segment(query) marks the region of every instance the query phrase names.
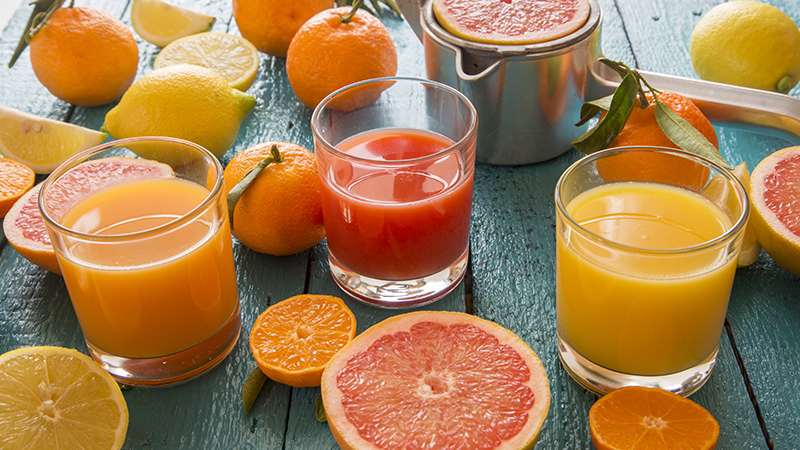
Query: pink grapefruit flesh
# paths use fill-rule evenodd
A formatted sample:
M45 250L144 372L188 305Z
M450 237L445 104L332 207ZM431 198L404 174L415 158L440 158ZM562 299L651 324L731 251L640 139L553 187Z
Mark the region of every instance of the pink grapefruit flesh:
M751 222L759 242L774 261L795 275L800 276L800 147L790 147L776 152L762 160L751 174L750 185L752 212Z
M368 329L335 355L324 370L321 388L328 423L337 442L344 449L434 448L443 450L464 448L488 450L533 448L549 409L550 393L546 373L536 353L514 334L494 323L464 313L421 311L392 317Z
M446 30L456 36L469 41L501 45L525 45L551 41L569 35L582 27L589 17L590 7L588 0L433 0L433 9L438 23Z
M152 161L131 158L116 157L90 161L80 164L63 175L52 187L49 205L55 213L57 221L63 213L87 194L100 188L128 180L169 176L173 173L169 166ZM29 191L16 202L3 221L3 227L6 238L19 254L34 264L56 274L61 274L51 242L38 207L38 200L41 187L41 182Z

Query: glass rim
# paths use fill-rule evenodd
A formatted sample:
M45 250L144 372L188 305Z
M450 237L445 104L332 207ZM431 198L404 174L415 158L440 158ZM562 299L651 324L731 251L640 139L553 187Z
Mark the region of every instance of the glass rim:
M631 253L636 252L657 255L674 255L688 253L693 253L722 245L733 239L743 231L750 213L749 197L743 185L731 171L704 157L679 149L655 146L643 146L632 146L614 147L606 149L584 156L570 165L561 175L556 183L555 194L555 202L557 211L571 227L586 237L609 247ZM737 221L722 234L710 240L692 246L663 249L656 249L623 244L603 237L590 231L579 224L567 211L561 193L563 185L567 177L583 166L610 154L627 152L633 150L655 151L694 160L723 175L734 186L742 205L742 211Z
M411 163L417 163L439 159L444 155L456 152L477 136L478 116L476 108L463 93L443 83L418 77L404 77L384 77L368 79L350 84L338 89L327 96L316 106L313 112L310 124L313 138L322 142L326 146L326 151L342 159L367 164L377 164L383 166L399 166ZM463 137L448 147L430 155L414 158L395 160L384 160L355 156L340 150L334 145L327 141L319 132L315 124L319 122L321 113L325 106L330 103L333 98L344 92L364 85L388 81L399 82L410 82L448 92L467 106L472 120L468 129Z
M41 186L37 202L39 211L42 216L46 226L54 229L73 238L79 238L85 241L100 242L113 242L140 239L164 233L184 225L200 216L221 193L223 182L223 171L220 161L208 150L198 144L183 139L161 136L142 136L116 140L100 144L80 152L67 159L51 172ZM60 177L80 164L89 161L90 156L115 148L121 148L131 143L148 142L146 141L167 142L189 147L199 151L205 156L211 159L218 175L212 188L202 202L186 213L164 224L141 231L131 233L104 235L80 232L64 226L50 216L44 204L45 193L56 181ZM145 161L155 161L139 157L138 159Z

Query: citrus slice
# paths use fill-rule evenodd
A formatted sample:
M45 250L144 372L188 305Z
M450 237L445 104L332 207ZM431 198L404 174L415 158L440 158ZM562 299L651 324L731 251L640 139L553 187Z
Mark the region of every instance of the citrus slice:
M131 23L138 35L148 42L157 46L162 47L179 38L193 34L210 30L217 19L206 14L178 6L159 0L134 0L131 9Z
M551 41L568 35L576 31L587 21L590 11L589 0L520 0L508 1L486 0L433 0L433 10L439 24L449 32L465 40L482 43L504 45L525 45Z
M539 359L532 349L510 331L496 324L468 314L452 312L419 311L395 316L378 323L361 334L331 360L323 374L321 390L327 421L338 444L344 449L436 448L445 450L466 448L495 449L532 449L549 410L550 394L547 376Z
M719 425L710 413L702 407L690 400L668 391L656 388L636 387L627 387L613 391L599 399L590 409L589 417L592 440L597 450L617 450L630 449L645 450L668 449L686 449L699 450L715 448L719 435Z
M800 276L800 147L790 147L776 152L761 161L754 170L751 176L751 191L752 221L758 241L775 262L795 275Z
M4 217L13 205L22 195L33 187L35 179L35 173L28 167L16 161L5 158L0 158L0 218Z
M710 180L703 190L703 195L717 205L726 206L731 210L739 207L735 204L737 201L735 195L731 190L730 186L725 180L723 176L718 174ZM758 242L752 222L752 212L745 227L744 239L738 260L738 267L745 267L755 262L761 253L762 245ZM734 168L732 172L742 184L746 192L750 194L750 175L746 163L744 162Z
M89 191L99 189L105 186L129 180L168 176L173 173L169 166L154 161L117 157L90 161L77 166L62 176L53 187L61 203L57 209L63 213ZM11 208L3 221L3 228L6 238L19 254L34 264L49 271L60 275L61 273L51 242L38 206L41 183L31 189L18 199ZM88 189L80 180L90 174L100 181L95 183Z
M250 42L241 37L224 33L206 32L181 38L170 43L159 53L154 62L155 69L167 66L181 64L189 64L201 66L211 69L219 73L230 83L231 87L244 92L251 86L256 77L259 62L258 51Z
M0 356L0 434L4 448L49 448L120 449L125 439L129 418L127 406L119 387L112 377L90 358L76 350L56 347L28 347L10 351Z
M17 161L29 167L37 173L48 174L64 161L73 155L88 148L98 145L104 141L107 134L72 124L44 118L14 109L0 106L0 152L3 156Z
M267 377L284 384L296 387L306 387L319 386L323 370L332 356L352 340L356 332L356 320L353 314L341 299L332 296L307 294L292 297L269 307L257 318L250 335L250 347L258 365Z

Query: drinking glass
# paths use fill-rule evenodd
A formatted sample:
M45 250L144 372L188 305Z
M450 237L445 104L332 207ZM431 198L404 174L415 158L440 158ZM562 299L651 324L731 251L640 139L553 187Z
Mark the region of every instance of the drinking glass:
M626 147L602 151L582 158L564 172L555 188L557 257L556 268L557 343L563 367L583 386L599 394L630 385L657 387L687 396L705 384L715 364L749 209L747 194L740 182L727 170L706 159L679 150L651 147ZM679 173L663 171L657 168L682 167L681 173L695 173L694 180L677 181Z
M397 77L369 80L351 85L332 93L316 107L311 122L322 189L323 213L331 272L334 279L348 294L368 304L386 308L402 308L422 305L436 300L452 290L462 279L467 265L476 144L477 114L470 102L459 92L443 84L422 79Z
M157 386L183 382L210 370L228 355L239 338L241 320L221 164L208 150L190 142L164 137L143 137L113 141L79 153L62 164L44 182L39 199L39 206L76 314L92 357L117 380L128 385Z

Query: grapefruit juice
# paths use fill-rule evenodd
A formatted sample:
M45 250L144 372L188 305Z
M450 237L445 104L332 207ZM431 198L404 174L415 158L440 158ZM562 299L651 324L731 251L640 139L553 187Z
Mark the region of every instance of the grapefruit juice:
M718 348L737 262L735 256L716 245L702 251L703 244L721 236L732 227L731 219L716 205L697 193L669 185L641 182L618 182L593 187L579 194L566 204L566 211L588 234L569 229L560 214L557 235L557 318L560 337L576 352L591 362L616 372L650 376L676 373L693 367L714 356Z
M330 164L324 177L322 199L327 241L331 256L348 269L366 277L385 280L409 280L434 274L447 268L467 253L473 185L473 178L463 175L464 164L458 151L434 159L426 158L454 145L452 140L428 131L405 129L379 129L359 134L336 145L338 150L359 159L338 159ZM369 161L386 162L382 170L374 170Z
M226 219L221 227L213 223L219 220L211 211L204 211L198 218L161 232L157 236L119 241L106 245L101 242L71 241L62 252L57 252L59 263L83 332L91 344L113 355L134 358L149 358L173 354L191 348L215 334L230 320L238 305L238 295L234 269L229 226ZM176 178L157 178L122 182L92 193L71 207L60 219L60 223L71 230L98 236L112 235L117 236L153 230L174 221L198 207L210 193L203 186Z

